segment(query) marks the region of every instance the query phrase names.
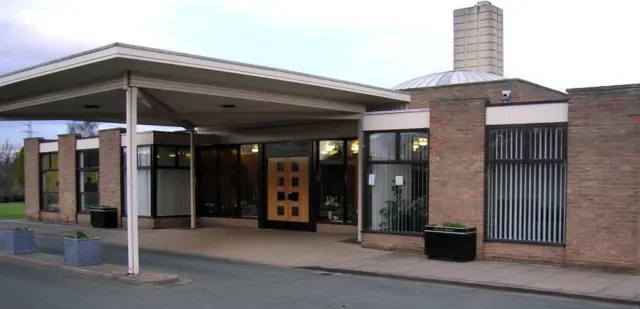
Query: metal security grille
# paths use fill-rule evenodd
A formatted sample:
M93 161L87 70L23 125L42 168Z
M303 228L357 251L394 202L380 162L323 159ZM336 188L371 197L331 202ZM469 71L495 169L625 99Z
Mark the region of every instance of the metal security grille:
M542 126L495 127L488 129L487 152L486 219L487 239L498 240L563 244L565 239L566 181L566 125L548 125Z

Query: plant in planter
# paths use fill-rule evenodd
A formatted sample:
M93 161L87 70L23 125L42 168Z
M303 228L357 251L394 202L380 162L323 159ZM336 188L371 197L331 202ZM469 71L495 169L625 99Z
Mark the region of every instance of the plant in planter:
M27 229L15 228L15 229L4 230L4 252L10 254L20 254L33 253L36 251L35 244L35 234L34 230Z
M325 199L324 208L329 211L328 212L328 218L329 220L333 220L333 212L339 210L340 206L340 200L338 197L334 196L327 196Z
M81 231L77 231L75 235L63 238L64 254L64 260L65 264L73 266L84 266L97 264L101 264L101 252L100 239L97 237L91 237Z
M102 205L98 207L94 207L90 208L90 213L91 225L96 228L117 228L118 223L117 208Z
M425 226L424 238L425 244L425 254L430 259L446 260L464 262L471 261L476 258L476 227L469 228L460 223L445 222L440 225L429 225Z
M403 185L399 185L395 183L395 180L392 180L392 192L393 198L385 202L386 206L379 210L379 214L383 221L379 223L379 228L384 231L402 232L411 233L421 233L422 227L424 226L426 213L424 197L418 198L412 201L403 197Z

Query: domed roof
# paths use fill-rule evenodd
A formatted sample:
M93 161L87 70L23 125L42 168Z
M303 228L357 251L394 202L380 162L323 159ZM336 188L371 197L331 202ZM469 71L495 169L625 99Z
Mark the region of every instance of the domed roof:
M440 72L422 76L409 80L392 88L395 90L402 90L427 87L431 87L447 85L470 83L493 81L507 79L506 77L494 73L478 72L467 70L454 70L452 71Z

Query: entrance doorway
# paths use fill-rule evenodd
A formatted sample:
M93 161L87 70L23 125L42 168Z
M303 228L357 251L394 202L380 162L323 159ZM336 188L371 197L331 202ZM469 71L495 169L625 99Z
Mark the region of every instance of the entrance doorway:
M278 157L267 159L267 220L275 223L282 228L296 228L296 226L307 225L310 221L309 192L309 157Z

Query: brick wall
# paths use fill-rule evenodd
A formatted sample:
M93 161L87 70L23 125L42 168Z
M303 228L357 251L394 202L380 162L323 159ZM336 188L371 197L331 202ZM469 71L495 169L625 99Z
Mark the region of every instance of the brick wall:
M362 239L361 241L362 247L367 248L391 251L410 252L420 254L424 254L424 238L421 236L411 236L376 233L362 233Z
M508 80L480 83L452 85L424 88L409 91L412 97L410 107L416 107L414 101L419 103L429 101L439 101L456 99L479 98L487 98L493 103L502 103L502 90L511 90L511 102L537 101L558 100L566 100L568 95L527 81L516 79ZM413 96L417 96L415 101Z
M24 144L24 176L25 186L24 190L25 194L25 215L27 220L39 220L40 202L40 171L39 146L42 139L38 138L32 138L30 139L25 139Z
M483 258L487 260L534 263L556 265L565 265L565 248L561 246L533 245L512 243L486 242L484 245L484 254Z
M205 227L218 226L239 227L258 228L259 223L257 219L239 218L226 218L204 217L200 217L197 221L197 225Z
M600 268L640 269L640 85L621 86L575 89L569 90L568 174L567 215L567 263L572 265L593 266Z
M124 129L112 129L108 130L101 130L99 133L99 168L100 204L113 207L118 208L118 218L121 218L122 210L121 172L122 174L121 161L121 156L122 152L121 145L121 135Z
M59 135L58 142L58 166L59 188L60 220L67 223L76 223L77 221L76 215L77 205L77 200L76 193L77 189L76 164L76 135L70 134L63 135Z
M462 223L470 227L477 227L478 236L478 258L482 257L482 248L484 205L484 166L485 100L454 100L456 101L433 102L429 104L431 113L430 136L429 195L429 224L440 224L444 222L451 222Z

